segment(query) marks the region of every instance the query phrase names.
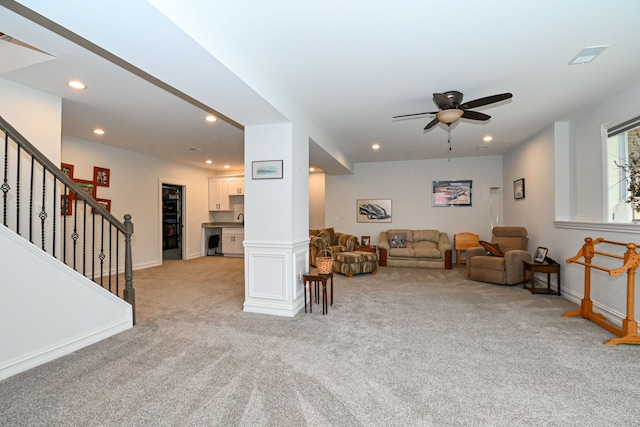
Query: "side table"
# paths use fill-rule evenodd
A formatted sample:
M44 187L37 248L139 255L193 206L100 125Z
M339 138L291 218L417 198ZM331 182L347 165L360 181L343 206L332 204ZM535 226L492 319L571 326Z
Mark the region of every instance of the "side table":
M322 284L322 295L323 315L328 314L327 282L330 278L330 285L331 297L330 304L333 305L333 272L326 274L314 274L316 275L309 274L303 275L304 292L305 312L306 314L307 302L306 304L307 288L309 292L309 299L310 313L312 313L313 299L312 291L315 284L316 289L316 301L319 301L319 285Z
M561 295L561 281L560 264L556 263L543 263L523 261L523 288L530 290L530 292L534 294L538 293L542 294ZM547 288L535 288L535 273L547 273ZM554 272L557 276L557 292L550 288L550 274ZM530 280L530 287L527 287L527 281Z

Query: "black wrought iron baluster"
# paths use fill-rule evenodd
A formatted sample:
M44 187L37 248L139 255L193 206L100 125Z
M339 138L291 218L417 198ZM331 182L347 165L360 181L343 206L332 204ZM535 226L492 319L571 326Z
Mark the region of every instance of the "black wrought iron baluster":
M46 170L43 165L42 176L43 176L42 189L42 207L40 212L39 217L41 221L41 249L45 251L45 222L47 215L45 208L46 198ZM32 170L33 168L33 162L32 164Z
M109 240L109 244L108 267L109 274L108 278L108 282L109 290L113 289L112 288L112 278L114 274L117 276L118 273L116 269L115 273L112 269L112 260L113 250L112 241L113 227L110 222L108 226L109 228L108 236ZM116 295L118 295L118 291L116 287Z
M87 237L87 203L83 197L83 224L82 247L82 273L85 277L87 275L86 271L87 269L86 267L87 263L86 259L87 253L87 241L86 243Z
M120 293L119 292L119 239L120 233L117 229L116 232L116 240L115 245L116 243L115 249L116 253L115 258L115 272L116 276L115 278L116 284L116 294Z
M78 197L74 192L73 205L73 210L74 230L71 236L73 243L73 269L77 271L77 241L79 237L77 230L78 205Z
M91 241L91 280L97 283L95 276L95 239L96 241L95 232L96 225L95 222L95 214L91 216L92 229L91 234L92 232ZM102 286L102 282L98 283ZM85 202L85 207L86 205L86 200ZM85 214L86 216L86 211Z
M5 132L4 162L4 176L3 183L1 187L3 194L3 199L4 203L3 208L3 225L8 226L7 221L8 197L8 193L10 190L10 186L8 183L8 151L9 153L8 144L9 138L8 133Z
M54 173L53 176L53 194L52 211L53 215L52 226L52 254L54 258L57 258L56 254L56 250L57 218L59 214L60 210L57 209L58 204L57 200L58 200L57 196L58 180Z
M20 228L20 167L21 149L20 145L17 145L17 149L16 172L16 211L17 212L16 219L16 233L21 235ZM33 242L31 238L29 240Z
M102 220L101 221L101 238L100 243L101 245L99 257L100 261L100 283L104 288L104 262L105 258L104 247L104 218L101 213L100 215ZM110 286L109 289L111 291Z

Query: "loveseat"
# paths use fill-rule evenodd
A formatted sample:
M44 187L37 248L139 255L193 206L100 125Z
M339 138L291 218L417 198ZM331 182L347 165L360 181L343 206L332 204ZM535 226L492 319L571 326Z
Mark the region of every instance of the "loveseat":
M387 251L387 266L396 267L446 268L451 268L451 257L452 247L447 234L434 230L427 230L394 229L380 232L379 248Z
M358 244L358 240L356 236L335 231L333 227L316 230L309 230L310 242L310 248L309 252L310 264L315 267L316 265L316 258L318 255L323 256L329 256L325 251L320 255L323 250L329 249L333 255L339 252L352 252Z

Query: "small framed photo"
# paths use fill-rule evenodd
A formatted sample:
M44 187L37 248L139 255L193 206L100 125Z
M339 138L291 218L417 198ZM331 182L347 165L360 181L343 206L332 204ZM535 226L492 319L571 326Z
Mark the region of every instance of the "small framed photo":
M64 173L68 176L73 179L74 171L74 165L65 163L61 163L61 169L63 173Z
M523 178L516 180L514 182L514 199L523 199L525 196L525 180L526 179Z
M105 209L109 212L111 212L111 200L107 199L99 198L94 199ZM95 209L93 207L91 211L92 214L96 214L97 213Z
M542 247L538 247L535 253L534 260L534 261L539 263L543 263L546 257L548 250L547 248Z
M68 215L72 215L72 198L70 194L65 194L67 195L61 195L61 200L60 205L61 215L67 216Z
M369 236L361 236L361 245L366 247L370 246L371 242L371 237Z
M93 181L77 179L75 179L76 184L89 195L94 198L96 193L95 190L95 185Z
M93 180L96 186L100 186L109 187L110 183L110 169L105 168L97 166L94 166L94 171Z
M256 180L259 179L283 179L283 160L271 160L269 161L252 161L252 179Z

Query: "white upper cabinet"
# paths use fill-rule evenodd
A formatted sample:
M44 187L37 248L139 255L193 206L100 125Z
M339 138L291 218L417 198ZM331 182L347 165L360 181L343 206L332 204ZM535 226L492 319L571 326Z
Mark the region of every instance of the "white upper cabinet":
M235 177L231 178L228 178L228 194L231 196L240 195L244 195L244 178L240 177Z
M230 210L229 191L228 182L227 178L209 178L209 211L226 211Z

